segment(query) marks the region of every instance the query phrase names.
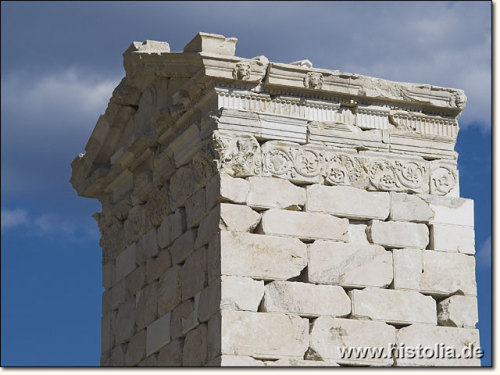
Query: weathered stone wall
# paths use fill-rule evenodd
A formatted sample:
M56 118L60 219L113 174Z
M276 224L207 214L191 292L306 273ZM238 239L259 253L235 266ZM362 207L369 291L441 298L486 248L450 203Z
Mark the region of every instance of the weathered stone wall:
M102 234L103 270L102 366L206 366L479 365L479 359L399 358L389 347L445 344L461 352L464 345L479 345L474 254L473 201L459 197L455 144L458 128L457 118L466 102L462 91L431 86L398 83L314 68L307 60L289 64L269 63L264 56L248 60L233 56L236 39L201 33L179 53L171 53L167 42L135 42L123 55L127 75L114 92L105 114L101 116L83 154L74 160L72 183L82 196L100 199L103 211L95 216ZM383 347L384 358L341 358L339 347Z

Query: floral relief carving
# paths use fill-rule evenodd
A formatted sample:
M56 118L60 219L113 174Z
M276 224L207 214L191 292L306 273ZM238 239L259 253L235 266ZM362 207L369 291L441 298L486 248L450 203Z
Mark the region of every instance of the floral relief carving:
M431 180L430 175L430 162L423 160L416 160L391 157L382 157L371 155L360 155L352 152L330 151L320 146L302 145L293 142L273 141L265 142L260 148L256 140L251 136L241 136L233 137L227 134L219 134L217 140L219 169L233 176L242 177L252 175L274 176L288 179L297 183L323 183L329 185L347 185L370 190L411 192L420 193L432 193L442 195L447 194L457 183L456 173L450 168L441 166L433 171ZM262 152L262 168L256 168L256 155L260 156Z

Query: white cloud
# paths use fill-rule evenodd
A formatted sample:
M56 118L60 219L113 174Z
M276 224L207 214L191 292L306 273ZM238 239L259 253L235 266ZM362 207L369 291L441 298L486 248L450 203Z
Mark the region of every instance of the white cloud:
M73 221L63 215L55 213L47 213L39 215L31 215L24 209L9 209L5 208L1 210L1 226L2 232L17 226L25 226L25 234L41 237L53 237L57 236L69 240L77 240L81 238L93 238L97 239L99 236L97 226L93 220L82 220L77 224Z
M477 264L479 268L490 268L491 266L491 255L492 249L491 236L486 240L485 240L481 247L476 256Z
M18 226L26 225L28 223L28 219L27 212L22 209L1 209L1 228L2 230Z

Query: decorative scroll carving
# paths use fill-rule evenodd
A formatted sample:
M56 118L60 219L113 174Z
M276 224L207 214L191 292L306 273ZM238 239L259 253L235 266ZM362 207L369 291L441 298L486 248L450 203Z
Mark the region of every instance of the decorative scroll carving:
M431 177L431 163L421 159L391 157L390 155L360 154L351 151L329 150L320 146L302 145L293 142L269 141L260 146L252 136L231 136L227 134L219 135L217 143L219 156L218 165L219 169L232 176L241 177L253 175L274 176L288 179L297 183L320 183L330 185L347 185L370 190L411 192L420 193L432 193L442 195L449 193L457 182L456 174L452 167L438 165L433 168ZM262 168L260 168L260 156L262 160Z
M245 80L249 80L250 78L251 72L251 68L249 63L247 62L238 62L233 70L232 74L234 79Z
M304 85L306 88L315 89L321 89L323 84L324 79L322 74L318 72L309 72L305 75L304 80Z

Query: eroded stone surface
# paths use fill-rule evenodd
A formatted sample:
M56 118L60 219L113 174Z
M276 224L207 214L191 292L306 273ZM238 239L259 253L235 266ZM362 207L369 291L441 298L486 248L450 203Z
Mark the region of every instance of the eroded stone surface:
M352 316L359 319L366 319L382 321L390 323L399 324L418 323L437 324L436 309L436 301L430 296L425 296L415 291L408 291L374 288L370 286L362 290L353 290L348 293L352 301Z
M294 313L304 316L317 316L321 315L340 316L347 316L351 311L351 301L341 286L323 285L315 285L301 282L273 281L265 286L265 293L263 303L263 311L271 312Z
M312 325L311 334L311 342L310 346L317 356L323 360L333 360L340 364L391 366L393 361L388 350L389 346L397 341L395 335L396 330L394 327L382 322L376 322L360 320L335 318L326 316L323 316L316 319ZM371 358L368 356L356 356L354 352L350 357L346 354L342 355L341 350L345 350L350 347L363 347L382 348L382 353L381 358Z
M251 177L248 179L250 187L247 202L248 205L254 208L262 209L273 208L295 210L299 210L305 203L306 197L306 193L304 188L296 186L289 181L277 178L267 177Z
M471 296L452 295L454 296L449 297L438 303L438 321L439 325L457 327L461 327L474 328L478 321L478 313L477 298Z
M242 312L240 311L222 310L222 353L232 355L245 355L269 359L278 358L282 356L302 357L306 351L309 345L309 320L292 315L280 314L272 314L253 312Z
M429 242L429 231L426 225L422 224L403 222L397 222L393 221L389 222L382 222L377 220L373 220L367 231L369 240L373 243L388 247L402 248L407 247L413 247L422 249L426 248Z
M230 276L222 276L220 289L221 287L220 307L238 310L249 311L257 311L264 294L264 280L254 280L248 277Z
M292 236L307 240L318 239L323 239L348 241L348 233L349 223L347 219L341 219L328 214L303 212L296 212L285 210L270 209L262 214L262 232L267 235L279 235Z
M221 203L220 211L221 213L221 227L227 230L239 232L252 232L256 228L260 221L261 217L258 213L247 206L241 205L237 205L225 203Z
M390 193L391 201L391 206L389 218L393 221L427 222L434 218L434 212L427 202L418 196L410 194L392 192Z
M435 223L430 226L430 241L429 248L435 250L442 251L457 252L474 255L475 251L475 235L473 227L467 226L440 224Z
M393 276L392 253L377 245L369 245L345 243L329 241L319 241L319 240L309 245L308 281L316 283L327 284L337 284L346 287L356 287L373 286L386 287L393 281Z

